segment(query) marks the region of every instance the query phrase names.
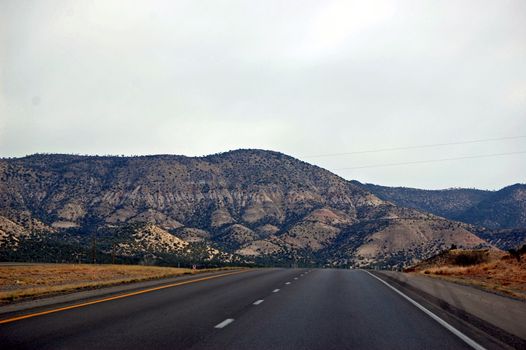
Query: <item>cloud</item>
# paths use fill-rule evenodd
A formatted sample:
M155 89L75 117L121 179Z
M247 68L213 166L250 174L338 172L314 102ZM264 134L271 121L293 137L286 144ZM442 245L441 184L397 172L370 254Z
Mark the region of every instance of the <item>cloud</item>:
M237 1L102 1L76 2L49 0L34 3L11 0L0 2L0 59L0 156L17 156L37 152L106 153L123 154L177 153L200 155L241 147L273 149L298 156L407 145L448 142L515 135L525 129L524 106L526 11L524 2L465 1L458 3L428 1L278 1L251 2ZM523 180L526 161L512 156L444 164L352 171L341 174L348 178L391 184L428 187L473 186L492 188ZM387 163L460 156L468 154L495 153L526 148L524 139L464 148L449 147L426 152L400 152L316 160L319 165L332 169L377 163Z

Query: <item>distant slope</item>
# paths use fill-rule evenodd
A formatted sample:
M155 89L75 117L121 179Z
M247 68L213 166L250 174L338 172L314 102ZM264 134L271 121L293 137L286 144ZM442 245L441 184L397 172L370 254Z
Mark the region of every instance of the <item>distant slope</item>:
M482 228L476 230L475 234L483 239L489 243L501 249L506 250L513 249L517 249L526 243L526 228L520 229L510 229L494 230Z
M457 216L458 220L486 227L492 229L503 229L526 228L526 184L516 184L504 188L491 194L491 195Z
M433 213L446 218L492 229L505 229L526 228L526 184L517 184L506 187L498 191L486 191L470 189L423 190L410 188L396 187L388 187L370 184L362 184L353 180L353 184L372 192L380 198L400 206L408 207Z
M246 262L280 265L285 264L333 265L378 265L401 266L429 256L453 243L467 247L483 246L488 243L473 235L469 226L456 223L413 209L402 208L382 200L362 186L347 181L328 171L277 152L258 150L239 150L203 157L190 157L166 155L133 157L54 155L35 155L22 158L0 160L0 213L6 220L5 242L11 242L13 237L24 237L20 227L31 233L36 226L48 228L38 231L37 237L47 241L75 244L82 247L84 256L89 256L91 237L95 238L103 256L117 253L129 259L151 259L174 262L184 257L183 245L189 242L218 250L214 257L222 260L240 257ZM13 256L12 246L6 245L4 256Z
M451 219L456 218L467 210L471 208L492 195L493 191L488 191L473 189L461 189L427 190L403 187L389 187L371 184L363 184L357 181L351 182L373 193L380 198L400 206L418 209Z

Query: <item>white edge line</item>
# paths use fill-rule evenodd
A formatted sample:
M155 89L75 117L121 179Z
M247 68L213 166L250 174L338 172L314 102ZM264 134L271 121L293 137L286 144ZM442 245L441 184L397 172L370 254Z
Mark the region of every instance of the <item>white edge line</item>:
M420 304L385 281L366 270L362 270L378 280L393 290L411 303L429 316L458 337L474 349L481 350L486 350L485 348L454 327L430 311Z
M256 301L252 304L254 305L258 305L260 304L265 300L260 300L262 299Z
M234 322L234 319L228 318L230 319L226 319L220 323L215 326L214 328L220 329L225 327L231 323Z
M276 293L280 291L280 289L277 289L273 290L273 293Z

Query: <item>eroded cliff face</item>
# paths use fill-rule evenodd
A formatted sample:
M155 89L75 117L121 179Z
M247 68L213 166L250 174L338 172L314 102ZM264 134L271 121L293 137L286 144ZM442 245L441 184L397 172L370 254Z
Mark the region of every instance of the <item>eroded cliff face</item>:
M250 259L279 257L280 261L284 259L337 264L372 263L376 262L374 254L357 254L359 247L372 235L382 233L382 241L392 236L399 242L404 242L404 234L410 235L425 226L430 233L421 240L431 245L446 233L442 230L434 229L431 224L435 218L412 209L402 209L381 200L369 192L325 170L277 152L254 150L241 150L204 157L194 158L175 156L113 157L96 157L57 155L36 155L18 159L0 160L0 215L29 232L33 229L19 220L22 212L31 220L36 220L53 232L73 232L86 235L108 231L116 227L133 224L148 224L171 235L185 242L201 242ZM456 226L443 242L473 245L485 243L467 237L469 228ZM401 262L412 260L411 252L402 243L395 245ZM168 241L165 235L132 236L134 241L155 240ZM404 225L393 234L388 234L395 218ZM130 245L133 251L149 250L147 243ZM20 235L20 229L9 229L2 236ZM373 251L367 246L360 251L367 252ZM419 225L411 225L412 220L419 220Z

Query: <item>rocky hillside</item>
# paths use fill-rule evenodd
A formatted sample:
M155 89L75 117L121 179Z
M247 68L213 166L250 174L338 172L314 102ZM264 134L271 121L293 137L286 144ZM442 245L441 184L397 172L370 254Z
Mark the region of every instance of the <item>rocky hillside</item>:
M526 184L516 184L504 188L491 194L491 195L457 216L459 220L486 227L492 229L507 229L526 228Z
M370 184L362 184L353 180L354 184L373 193L382 199L400 206L408 207L429 212L446 218L492 229L526 229L526 184L517 184L506 187L498 191L487 191L468 189L424 190L400 187L388 187Z
M437 215L448 218L456 218L462 213L476 205L491 196L492 192L482 190L457 188L441 190L427 190L403 187L390 187L371 184L363 184L357 181L351 181L356 185L361 187L373 193L382 199L396 204L400 206L422 210Z
M516 249L520 247L526 243L526 228L518 229L504 229L498 230L483 228L478 228L473 232L481 238L491 244L503 250L507 251L511 249Z
M182 257L185 250L193 251L195 260L208 254L209 259L265 264L352 265L404 265L432 255L454 243L460 246L474 247L488 244L471 233L473 228L413 209L405 209L380 199L362 186L347 181L325 170L277 152L257 150L241 150L204 157L188 157L167 155L132 157L113 157L62 155L35 155L22 158L0 160L0 251L4 259L13 259L15 244L29 246L37 239L48 242L52 239L63 244L73 242L84 249L84 254L89 255L90 243L103 254L142 258L147 254L154 261L177 261L166 256Z

